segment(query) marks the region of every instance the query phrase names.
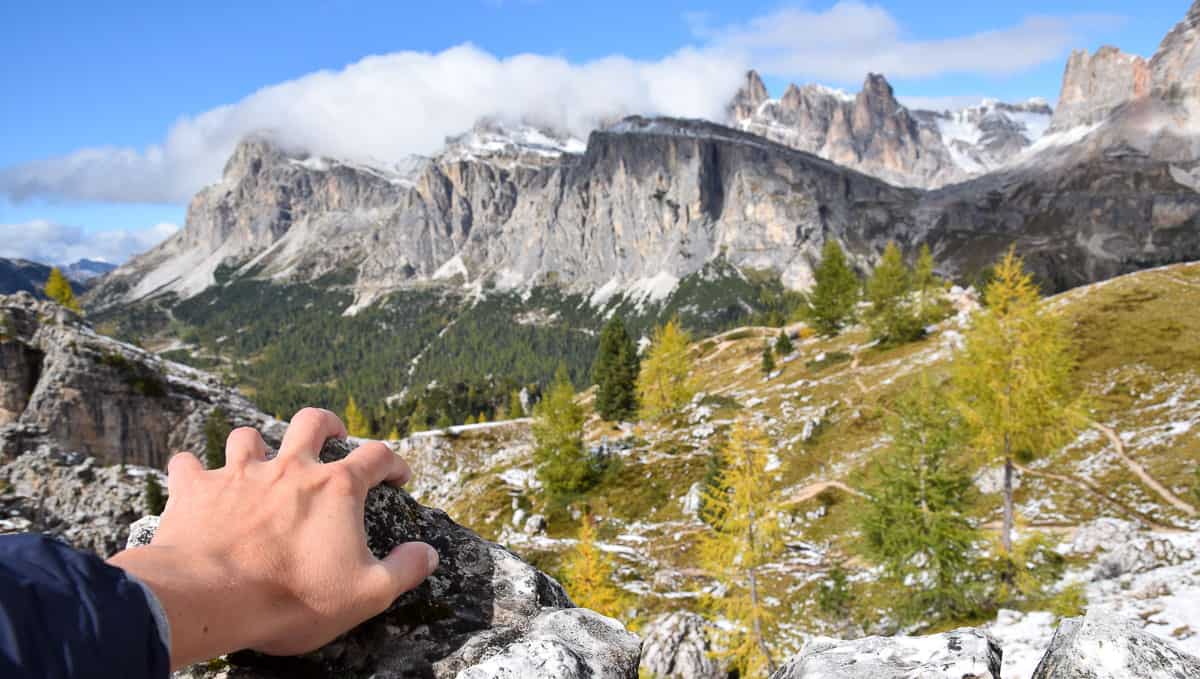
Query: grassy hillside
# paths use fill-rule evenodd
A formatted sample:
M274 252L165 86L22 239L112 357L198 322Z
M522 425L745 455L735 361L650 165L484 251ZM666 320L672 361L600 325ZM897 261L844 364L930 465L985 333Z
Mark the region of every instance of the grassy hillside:
M691 347L702 394L672 421L616 427L591 419L586 433L590 444L613 450L620 461L602 483L578 502L603 519L599 536L618 561L621 584L636 594L639 617L682 607L700 609L710 582L695 566L696 535L707 528L684 508L689 491L702 482L735 417L758 421L769 433L777 461L775 473L789 508L788 551L772 570L767 594L791 612L785 619L807 622L805 632L838 632L842 621L824 620L815 603L816 586L835 563L847 563L855 579L868 582L875 576L854 549L856 519L863 502L853 491L870 481L869 462L887 455L886 417L899 395L922 374L944 371L968 321L965 314L947 320L922 341L889 349L870 347L864 330L854 329L835 339L804 339L768 381L759 370L762 339L778 330L746 327L699 341ZM1025 533L1036 529L1067 537L1076 526L1106 515L1162 529L1200 528L1200 522L1147 486L1121 457L1131 461L1168 490L1193 503L1200 453L1200 315L1200 263L1138 273L1066 293L1048 301L1067 316L1079 345L1081 362L1075 378L1087 397L1090 419L1105 428L1087 428L1070 444L1030 462L1017 490L1019 524ZM528 423L517 422L411 440L404 445L417 470L419 493L486 536L505 543L554 572L578 527L568 508L554 506L533 486ZM983 526L999 520L1001 503L993 469L977 465L979 493L971 514ZM512 519L539 512L549 518L545 534L527 536Z

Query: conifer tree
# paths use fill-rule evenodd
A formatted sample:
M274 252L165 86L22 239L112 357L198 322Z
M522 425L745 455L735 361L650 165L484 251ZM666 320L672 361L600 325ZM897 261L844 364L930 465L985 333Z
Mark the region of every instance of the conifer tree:
M722 457L718 480L706 489L702 518L712 528L701 535L699 553L701 563L708 572L725 586L727 593L714 603L720 612L734 627L720 645L724 650L721 654L728 658L740 677L765 677L776 669L770 646L777 623L777 613L767 606L762 589L761 569L782 550L780 523L780 504L775 491L775 482L766 469L770 441L763 432L741 421L733 427Z
M483 424L488 422L488 419L486 413L481 411L476 418L476 422L479 424Z
M695 391L692 376L692 359L689 353L690 336L680 325L678 319L672 319L667 324L656 329L652 342L642 363L637 382L638 396L642 418L656 419L675 411L690 401Z
M435 428L443 431L449 429L454 424L449 413L443 410L439 415L437 420L435 423Z
M407 428L409 434L424 431L428 428L428 423L429 415L428 408L424 400L418 400L413 410L408 419Z
M1031 458L1066 443L1083 420L1083 412L1071 378L1076 362L1075 350L1063 319L1041 305L1039 291L1012 248L994 268L994 277L985 292L986 308L974 316L972 327L966 333L966 346L953 363L955 403L970 428L974 449L988 460L1004 462L1004 515L1001 542L1006 553L1012 553L1014 456Z
M463 422L464 425L471 425L477 423L476 419L474 415L469 415Z
M873 338L885 344L896 344L918 339L923 333L923 324L918 309L912 301L913 275L904 262L901 252L894 242L889 242L880 261L866 283L866 297L869 304L866 319Z
M224 410L218 407L211 412L206 419L204 428L205 442L204 461L207 469L217 469L225 466L225 448L227 439L233 428Z
M794 346L786 330L781 330L779 335L775 343L775 351L780 358L786 357L794 352Z
M145 474L144 495L144 500L147 514L156 516L161 515L165 508L166 502L166 497L156 474L152 473Z
M368 437L372 435L370 424L366 416L359 408L353 396L349 396L344 415L346 428L349 435L356 437Z
M597 386L595 406L601 417L608 421L626 420L635 416L637 411L636 384L639 368L639 359L635 343L628 334L620 317L614 315L603 328L592 370L593 380Z
M614 565L610 557L596 546L594 519L585 513L582 518L575 547L567 556L563 569L564 583L572 600L580 607L590 609L609 617L621 618L629 606L628 595L613 582Z
M509 419L508 413L506 411L505 406L502 404L496 407L494 415L496 422L503 421Z
M859 298L860 286L858 278L850 267L841 246L834 240L826 240L822 253L822 260L814 270L815 285L808 295L804 315L817 332L826 336L834 336L855 319L855 306Z
M912 276L913 289L924 299L937 285L937 278L934 272L934 263L930 248L927 244L923 244L920 249Z
M560 365L553 384L534 408L534 421L532 427L535 440L534 456L538 477L552 498L563 499L588 490L599 480L599 472L591 463L583 444L584 412L575 401L576 394L567 374L565 365Z
M399 430L397 425L393 425L389 432L387 436L387 440L392 441L398 440L402 438Z
M893 592L897 592L895 610L902 623L941 618L962 619L971 614L974 596L982 585L976 546L980 534L966 517L974 489L971 476L962 464L965 435L960 417L946 401L940 388L923 379L918 386L902 397L887 425L892 441L891 451L874 462L875 485L867 491L871 499L859 517L864 554L881 566ZM906 583L919 582L918 587L906 587Z
M771 374L776 368L776 364L774 358L774 352L770 343L764 341L761 357L761 367L764 377L769 378Z
M58 267L52 267L45 288L45 293L48 298L73 311L80 312L81 308L69 282Z
M509 417L513 419L518 419L526 417L526 415L519 391L515 389L511 391L508 411Z

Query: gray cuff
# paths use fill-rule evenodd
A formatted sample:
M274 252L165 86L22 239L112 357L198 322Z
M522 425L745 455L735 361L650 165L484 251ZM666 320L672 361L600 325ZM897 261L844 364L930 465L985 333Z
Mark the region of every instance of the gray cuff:
M137 584L143 591L155 622L159 633L160 638L166 649L168 656L171 652L171 639L169 623L165 610L157 597L151 589L139 579L126 571L127 578Z

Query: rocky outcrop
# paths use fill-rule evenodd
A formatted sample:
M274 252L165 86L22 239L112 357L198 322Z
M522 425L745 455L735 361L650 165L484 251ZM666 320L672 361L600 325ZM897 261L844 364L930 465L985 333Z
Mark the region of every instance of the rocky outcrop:
M868 637L856 640L844 641L818 637L809 641L798 655L790 660L772 675L772 679L908 679L915 676L924 679L1000 679L1002 652L998 644L985 633L975 629L964 628L947 633L918 637Z
M688 611L678 611L660 616L648 623L642 631L643 639L640 667L642 673L656 679L724 679L730 673L713 655L708 633L711 625L700 616Z
M588 679L631 679L636 678L640 641L618 622L585 609L574 608L560 585L504 548L488 542L450 520L445 513L419 505L406 493L386 485L370 490L364 517L369 549L381 558L402 541L421 540L433 545L441 556L440 567L421 586L398 599L390 609L317 651L301 657L277 658L244 651L230 656L227 677L274 679L289 677L425 677L471 679L501 679L530 676ZM321 459L328 463L349 454L349 443L330 440L321 452ZM134 536L144 542L152 538L150 527L143 522ZM189 669L187 676L206 677L214 673L206 666Z
M1182 652L1168 642L1144 631L1131 623L1115 620L1101 612L1090 612L1086 617L1065 619L1060 624L1032 679L1188 679L1200 676L1200 659Z
M733 124L739 128L793 148L814 154L897 185L923 187L938 186L968 176L955 163L942 142L936 128L924 125L896 100L892 87L882 75L869 74L856 97L818 85L790 85L780 100L768 100L760 80L752 72L746 84L735 97L730 107Z
M57 536L73 546L108 557L124 548L130 522L146 512L144 489L147 475L157 475L165 488L165 477L159 472L142 467L100 466L96 459L76 453L64 452L43 435L35 436L25 431L23 450L13 461L0 466L0 485L4 489L0 496L0 532L41 532Z
M736 127L901 186L934 188L974 176L1008 163L1040 136L1051 116L1049 105L1036 99L1018 105L992 101L955 111L910 110L896 100L892 87L882 75L869 74L857 96L818 85L790 85L780 100L771 100L753 70L729 106L730 121Z
M1164 99L1195 99L1200 92L1200 2L1194 2L1183 20L1176 25L1164 38L1149 65L1155 95Z
M905 217L887 207L912 201L910 193L758 137L701 121L632 118L590 136L585 154L564 154L543 166L502 166L481 159L429 162L413 175L394 176L377 169L295 157L255 139L241 144L231 159L222 182L201 192L190 204L187 225L163 244L109 275L89 298L93 308L170 292L185 296L212 285L219 265L241 264L240 274L310 281L338 268L355 270L360 299L387 289L432 281L492 284L500 288L550 283L588 292L607 284L630 287L640 281L679 280L720 256L737 265L777 269L793 287L809 282L812 265L826 237L839 238L853 251L869 257L868 240L904 236Z
M1144 58L1125 53L1113 46L1103 46L1094 55L1085 50L1074 50L1070 56L1064 73L1059 100L1050 131L1061 132L1077 126L1090 125L1102 122L1118 107L1127 102L1149 94L1151 87L1150 66Z
M9 296L0 296L0 326L4 327L0 350L0 420L40 430L62 449L96 457L102 464L129 463L162 468L171 454L180 450L202 451L204 443L203 428L207 416L220 405L234 424L260 427L268 438L280 436L282 424L256 410L247 400L209 374L176 364L133 346L98 334L76 314L52 303L38 301L26 293ZM17 452L6 447L0 453L10 457Z

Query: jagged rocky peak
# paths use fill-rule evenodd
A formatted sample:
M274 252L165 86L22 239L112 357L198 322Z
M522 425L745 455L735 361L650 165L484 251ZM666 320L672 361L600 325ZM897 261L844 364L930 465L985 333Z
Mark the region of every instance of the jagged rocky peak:
M958 182L1004 165L1039 138L1046 128L1051 110L1043 100L1033 100L1016 104L989 101L975 107L938 112L907 109L896 97L894 89L883 74L868 74L860 91L854 95L818 84L790 85L779 100L763 99L752 108L744 102L753 101L751 86L744 86L730 107L732 124L738 128L902 186L933 188Z
M1085 50L1076 50L1072 52L1065 69L1058 106L1049 131L1058 132L1080 126L1096 124L1106 119L1116 108L1129 101L1144 96L1150 92L1150 70L1148 62L1140 56L1129 54L1111 46L1103 46L1094 55Z
M759 74L754 69L747 71L744 83L736 93L728 108L729 117L733 120L738 120L749 117L755 114L760 106L769 99L769 94Z
M1150 62L1150 68L1154 91L1157 96L1168 99L1189 96L1194 97L1200 89L1200 0L1193 3L1184 19L1177 24L1164 38Z

